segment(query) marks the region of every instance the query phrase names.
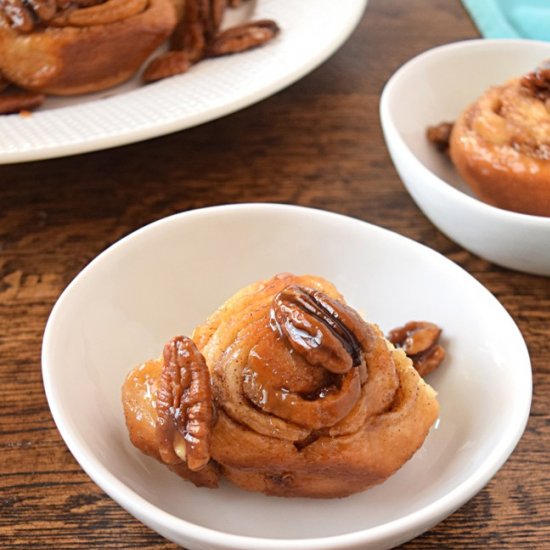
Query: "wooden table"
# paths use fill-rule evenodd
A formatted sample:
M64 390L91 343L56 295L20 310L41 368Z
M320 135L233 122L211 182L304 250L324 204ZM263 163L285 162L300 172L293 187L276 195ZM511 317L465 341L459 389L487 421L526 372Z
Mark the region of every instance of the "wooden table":
M390 161L380 129L378 110L379 95L388 77L407 59L436 45L477 36L477 32L457 0L370 0L365 17L351 39L325 64L288 89L248 109L194 129L126 147L57 160L0 167L0 548L175 548L134 519L101 491L79 467L59 436L46 403L40 371L41 338L49 312L62 290L89 261L113 242L141 226L175 212L224 203L265 201L306 205L347 214L387 228L427 244L463 267L496 295L521 328L531 354L534 377L534 399L527 431L512 456L486 488L448 519L403 548L541 548L550 544L550 489L549 485L550 435L550 279L517 273L498 267L468 253L442 235L419 211L402 185Z

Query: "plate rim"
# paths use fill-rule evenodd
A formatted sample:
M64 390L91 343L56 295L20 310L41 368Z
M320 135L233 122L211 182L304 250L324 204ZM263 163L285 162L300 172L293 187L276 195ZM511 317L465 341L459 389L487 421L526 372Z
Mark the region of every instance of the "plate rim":
M352 34L362 19L369 0L350 0L352 4L347 19L331 42L325 43L321 41L322 47L297 69L269 82L229 103L209 109L202 113L186 116L136 129L123 129L115 135L106 135L69 144L52 146L44 143L37 147L18 151L0 151L0 165L13 164L65 157L108 149L140 142L192 128L221 118L258 103L292 85L313 71L339 50ZM78 106L85 110L87 104L95 104L102 100L97 99ZM41 112L36 112L33 117L39 117ZM116 96L120 97L129 92L124 92ZM275 42L271 47L277 47ZM28 121L32 123L32 116Z
M524 433L530 413L532 397L532 375L530 358L525 340L514 319L492 293L464 269L438 252L421 243L390 230L350 216L315 208L277 203L241 203L213 206L176 213L150 223L132 232L108 247L98 255L77 274L61 294L53 307L45 327L42 345L42 375L46 395L52 416L64 442L87 475L119 505L143 523L159 533L159 525L166 531L177 532L193 542L212 544L214 548L221 548L245 550L278 550L283 547L299 550L322 550L364 548L387 541L404 542L434 526L476 495L493 477L511 455ZM499 309L518 336L521 349L517 351L525 358L521 366L524 370L523 394L519 398L522 402L516 406L519 412L515 430L506 432L485 458L480 468L449 492L418 510L388 522L372 527L348 533L317 538L291 539L275 539L234 534L199 525L170 514L139 495L115 476L100 462L80 447L77 440L81 438L65 421L57 401L55 383L49 367L54 326L65 301L69 297L80 280L93 268L95 263L108 256L140 235L177 220L211 215L217 211L254 211L285 210L296 215L321 217L361 227L365 226L394 240L406 241L426 255L443 261L448 268L466 277ZM147 516L154 518L155 528L143 516L143 509L148 509Z

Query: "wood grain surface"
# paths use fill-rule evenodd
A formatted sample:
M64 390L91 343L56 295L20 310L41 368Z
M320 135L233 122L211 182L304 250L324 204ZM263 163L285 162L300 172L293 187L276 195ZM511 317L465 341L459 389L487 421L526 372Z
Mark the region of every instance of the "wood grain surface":
M458 0L370 0L365 16L348 42L327 62L299 82L275 96L245 110L200 127L131 146L62 159L0 167L0 548L176 548L126 513L89 479L67 450L53 422L44 393L40 370L41 340L46 320L61 291L88 262L113 242L145 224L170 214L215 204L264 201L300 204L339 212L383 226L434 248L467 270L500 300L521 328L531 354L534 378L534 400L526 433L507 463L476 497L429 532L402 547L408 550L430 548L550 548L550 279L502 269L468 253L442 235L415 206L392 167L381 133L378 112L379 94L390 75L409 58L436 45L479 36Z

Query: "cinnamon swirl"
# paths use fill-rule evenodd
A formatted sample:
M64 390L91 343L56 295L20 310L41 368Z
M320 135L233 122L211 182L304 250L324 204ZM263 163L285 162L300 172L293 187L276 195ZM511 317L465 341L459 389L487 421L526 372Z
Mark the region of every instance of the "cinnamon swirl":
M176 337L165 346L163 357L135 368L124 382L122 396L127 426L134 446L168 465L173 471L199 485L215 487L221 474L243 489L281 496L343 497L382 482L404 464L422 444L439 413L434 390L421 379L404 350L395 348L375 325L364 321L343 299L332 283L318 277L282 274L240 290L193 332L192 338Z
M550 62L546 62L535 71L522 78L516 78L503 85L491 88L473 104L467 108L454 125L450 137L450 156L458 172L475 193L485 202L504 209L539 216L550 216Z

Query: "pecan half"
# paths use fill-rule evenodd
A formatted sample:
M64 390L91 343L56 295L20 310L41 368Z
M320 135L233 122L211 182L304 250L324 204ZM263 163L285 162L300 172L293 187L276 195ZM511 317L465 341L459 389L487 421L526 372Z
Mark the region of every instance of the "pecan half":
M274 21L264 20L249 23L220 32L223 16L228 5L235 7L242 2L232 0L186 0L184 7L184 12L170 39L170 50L183 53L190 65L198 62L204 58L237 53L263 45L279 33L279 28ZM159 66L153 65L157 60L153 60L151 69L144 72L144 80L149 83L168 76L185 72L189 67L179 71L174 68L176 63L172 60L169 67L167 61L159 61ZM183 67L184 56L179 56L178 66Z
M260 340L250 352L247 364L243 370L242 392L254 405L263 411L302 427L312 430L318 430L334 426L348 415L360 398L362 385L368 380L367 363L370 359L377 369L380 341L389 354L383 339L350 307L320 291L291 284L275 295L270 306L270 327L276 336L275 340L268 337ZM296 365L295 361L308 365L301 367L309 371L306 377L311 383L298 378L294 379L283 373L291 365ZM282 344L291 350L290 354L280 353L280 364L269 358L273 348ZM304 447L310 443L306 438Z
M16 90L17 91L12 91L8 90L0 95L0 114L10 114L33 110L38 107L44 102L45 98L43 94L33 92Z
M170 49L185 53L191 63L195 63L204 57L204 53L206 46L206 37L204 11L204 0L187 0L185 3L185 10L184 15L179 22L170 39Z
M291 285L276 295L273 301L271 316L274 321L274 326L287 340L293 349L303 355L310 364L319 365L333 373L340 374L348 372L352 367L360 365L362 360L362 346L353 331L353 327L348 327L343 320L344 315L343 304L331 299L324 293L295 285Z
M402 326L391 330L388 335L388 339L397 347L402 348L411 359L416 370L423 377L435 370L441 363L445 356L445 349L438 343L442 331L438 326L430 322L418 321L411 321Z
M447 122L443 122L435 126L431 126L427 128L426 135L427 139L442 153L447 153L449 149L449 145L451 133L454 125L455 124Z
M168 51L153 59L145 69L143 75L143 80L148 83L157 81L169 77L184 73L190 68L192 64L186 54L180 51Z
M520 84L527 92L535 96L540 100L545 101L550 98L550 60L544 60L533 72L526 75L521 79Z
M279 34L280 30L277 24L271 20L259 20L231 28L217 35L210 44L208 50L208 55L212 57L237 53L252 49L263 45Z
M211 458L209 450L211 430L213 419L213 406L209 374L205 360L191 339L183 336L174 337L165 347L163 354L164 364L157 392L157 436L161 458L166 464L178 464L183 460L191 471L198 471L205 467Z

